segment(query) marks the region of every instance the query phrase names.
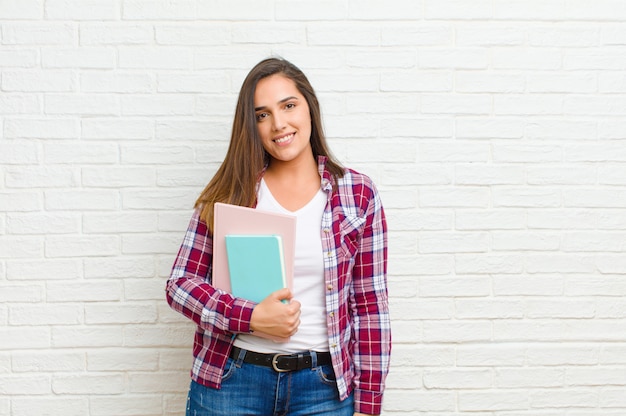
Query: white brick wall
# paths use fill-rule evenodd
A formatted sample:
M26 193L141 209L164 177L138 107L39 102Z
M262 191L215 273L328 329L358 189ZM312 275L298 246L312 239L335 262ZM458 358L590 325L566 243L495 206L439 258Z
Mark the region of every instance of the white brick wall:
M236 95L244 75L260 59L278 53L302 67L318 91L332 148L342 161L373 176L384 198L390 230L389 282L395 342L384 410L385 415L562 416L624 416L626 409L626 2L619 0L340 0L336 1L272 0L234 2L223 0L0 0L0 415L25 416L182 415L187 387L193 327L165 305L163 287L196 197L225 154Z

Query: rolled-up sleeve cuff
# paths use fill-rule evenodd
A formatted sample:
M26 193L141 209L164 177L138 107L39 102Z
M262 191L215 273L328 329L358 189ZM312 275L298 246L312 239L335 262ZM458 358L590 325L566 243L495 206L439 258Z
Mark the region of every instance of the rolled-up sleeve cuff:
M355 412L363 413L370 415L379 415L382 410L382 404L383 394L378 392L369 391L361 390L356 389L354 393L355 403Z
M228 328L231 333L247 333L251 331L250 326L251 316L256 303L240 298L235 298L228 323Z

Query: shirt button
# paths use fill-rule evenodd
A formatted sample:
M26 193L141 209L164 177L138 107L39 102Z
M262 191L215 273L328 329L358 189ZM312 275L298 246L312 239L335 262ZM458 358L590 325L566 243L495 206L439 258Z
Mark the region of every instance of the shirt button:
M327 256L330 257L332 257L332 252L328 251L330 252L327 252Z
M325 228L323 229L324 233L329 233L330 231L330 229L329 228Z
M332 348L336 348L337 346L338 345L334 343L332 344L331 345Z
M331 317L334 317L335 313L334 315L334 312L332 312L328 315Z
M330 290L334 289L333 288L333 287L330 283L328 286L327 284L327 289Z

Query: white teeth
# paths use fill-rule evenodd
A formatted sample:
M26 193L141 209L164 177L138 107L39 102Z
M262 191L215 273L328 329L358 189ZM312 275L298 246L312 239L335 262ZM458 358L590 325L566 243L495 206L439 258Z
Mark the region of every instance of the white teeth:
M283 137L279 139L276 139L275 142L280 144L281 143L285 142L289 140L293 137L293 134L290 134L290 135Z

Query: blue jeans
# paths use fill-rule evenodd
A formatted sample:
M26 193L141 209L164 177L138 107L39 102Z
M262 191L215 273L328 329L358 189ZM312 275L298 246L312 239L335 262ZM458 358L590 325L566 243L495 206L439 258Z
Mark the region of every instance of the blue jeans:
M340 402L332 366L313 366L313 368L281 373L276 372L272 368L243 363L241 356L238 360L229 358L225 370L221 390L209 388L192 381L188 395L186 416L227 416L250 415L285 416L353 416L354 405L352 396Z

